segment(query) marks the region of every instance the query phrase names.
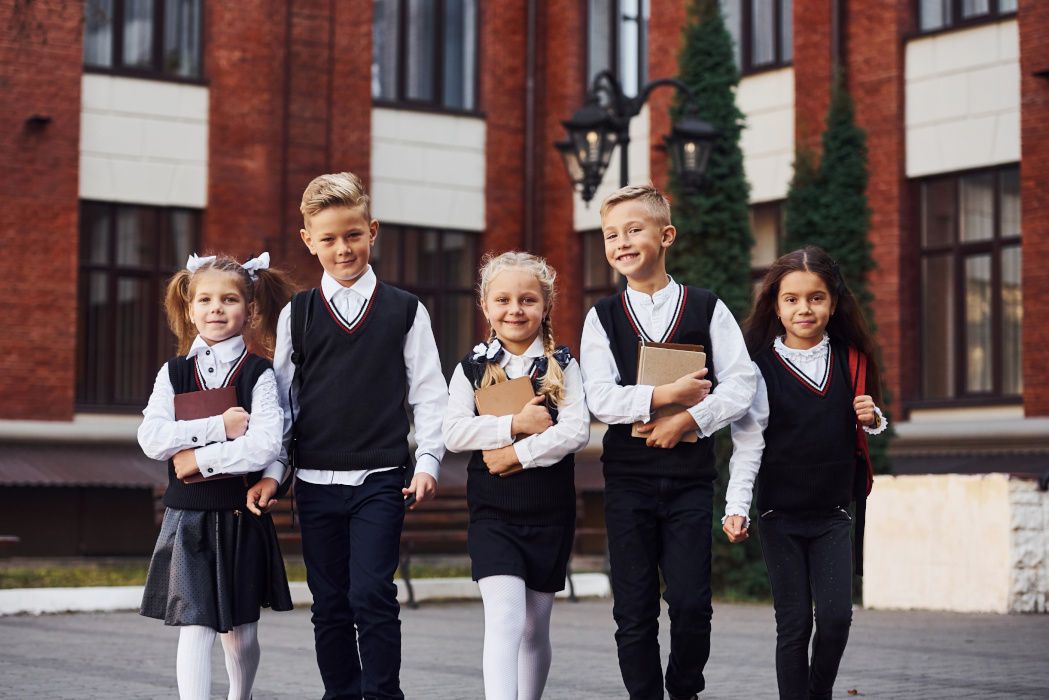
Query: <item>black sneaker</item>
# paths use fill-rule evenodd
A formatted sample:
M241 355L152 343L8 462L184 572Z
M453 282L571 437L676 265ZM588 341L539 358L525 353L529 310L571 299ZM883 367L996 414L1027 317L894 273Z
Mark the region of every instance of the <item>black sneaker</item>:
M670 694L670 700L698 700L698 695L694 694L690 696L677 696Z

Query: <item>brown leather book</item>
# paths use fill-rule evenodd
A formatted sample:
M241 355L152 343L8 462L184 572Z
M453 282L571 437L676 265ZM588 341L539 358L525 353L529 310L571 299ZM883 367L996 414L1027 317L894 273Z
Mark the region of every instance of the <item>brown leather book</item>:
M535 396L530 379L525 375L516 379L501 382L475 391L475 401L479 415L505 416L518 414ZM524 470L519 463L500 475L504 477Z
M704 368L706 358L703 346L699 345L664 343L639 343L637 377L636 384L656 386L672 383L683 376L696 372ZM671 404L657 409L651 417L652 420L679 413L687 409L684 405ZM690 431L681 438L681 442L697 442L698 436L694 431ZM634 423L631 433L632 437L647 438L646 434L639 433L637 428L644 423Z
M220 415L230 408L239 406L235 387L229 386L222 388L176 394L174 398L174 404L176 420L192 420ZM198 472L184 479L184 483L189 484L228 478L242 478L244 475L222 475L206 478Z

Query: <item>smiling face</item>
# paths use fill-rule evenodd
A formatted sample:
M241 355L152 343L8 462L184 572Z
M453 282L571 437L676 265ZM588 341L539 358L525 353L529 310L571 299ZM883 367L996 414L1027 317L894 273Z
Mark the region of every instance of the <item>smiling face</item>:
M325 209L308 218L305 228L300 231L303 240L312 254L317 256L326 272L343 286L350 287L366 271L379 226L376 220L367 221L363 207L334 206Z
M190 317L198 332L209 346L241 334L245 323L249 317L248 306L237 275L217 270L203 270L194 275L190 308Z
M602 228L606 257L610 265L633 284L643 285L652 282L663 282L666 277L664 253L677 236L674 226L658 226L647 207L640 200L626 200L612 207L602 218Z
M808 271L794 271L784 276L780 282L776 310L786 332L784 343L787 347L798 349L806 349L816 346L822 339L824 331L835 309L836 303L829 291L827 285L820 276Z
M529 347L541 330L542 322L549 310L543 296L539 281L534 274L519 268L508 268L499 273L491 280L486 294L481 303L482 310L504 347L513 354L522 355Z

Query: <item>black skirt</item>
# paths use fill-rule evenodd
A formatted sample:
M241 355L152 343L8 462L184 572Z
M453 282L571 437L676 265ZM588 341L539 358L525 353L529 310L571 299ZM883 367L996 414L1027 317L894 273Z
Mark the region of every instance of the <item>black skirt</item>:
M523 578L528 589L540 592L558 592L565 588L568 563L572 552L575 528L574 524L545 526L519 525L495 519L481 519L470 523L468 527L468 549L472 564L472 579L476 580L495 575L509 575Z
M150 565L140 613L145 616L163 620L168 626L200 625L226 632L237 626L259 620L261 606L284 612L292 609L291 596L272 518L267 514L261 517L246 511L198 511L167 508L161 531Z

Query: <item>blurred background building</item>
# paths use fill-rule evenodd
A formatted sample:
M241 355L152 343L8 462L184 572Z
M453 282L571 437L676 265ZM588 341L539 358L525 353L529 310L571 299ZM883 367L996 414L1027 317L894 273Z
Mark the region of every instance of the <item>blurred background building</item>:
M351 169L366 179L381 229L372 260L379 278L418 294L431 312L446 374L482 334L473 285L481 254L516 247L545 255L560 273L556 333L575 349L587 308L616 289L599 234L598 201L619 183L617 159L589 208L572 191L553 143L564 135L560 122L582 105L588 82L601 68L614 70L630 95L647 80L675 75L686 0L33 0L0 0L0 291L7 302L0 357L0 531L22 537L21 554L140 554L153 546L153 489L165 482L164 470L140 455L133 435L158 368L174 351L160 305L165 280L193 252L228 252L241 260L267 250L305 286L316 285L321 272L298 238L300 194L315 174ZM754 280L775 259L796 145L817 147L829 101L832 55L840 54L859 123L868 133L876 319L899 438L893 447L897 472L1042 471L1049 463L1049 270L1049 199L1042 190L1049 177L1049 5L1037 0L721 0L742 77L736 98L748 121L742 144L751 188ZM666 184L669 92L657 93L632 125L630 181ZM600 491L600 470L591 455L580 470L582 490Z

